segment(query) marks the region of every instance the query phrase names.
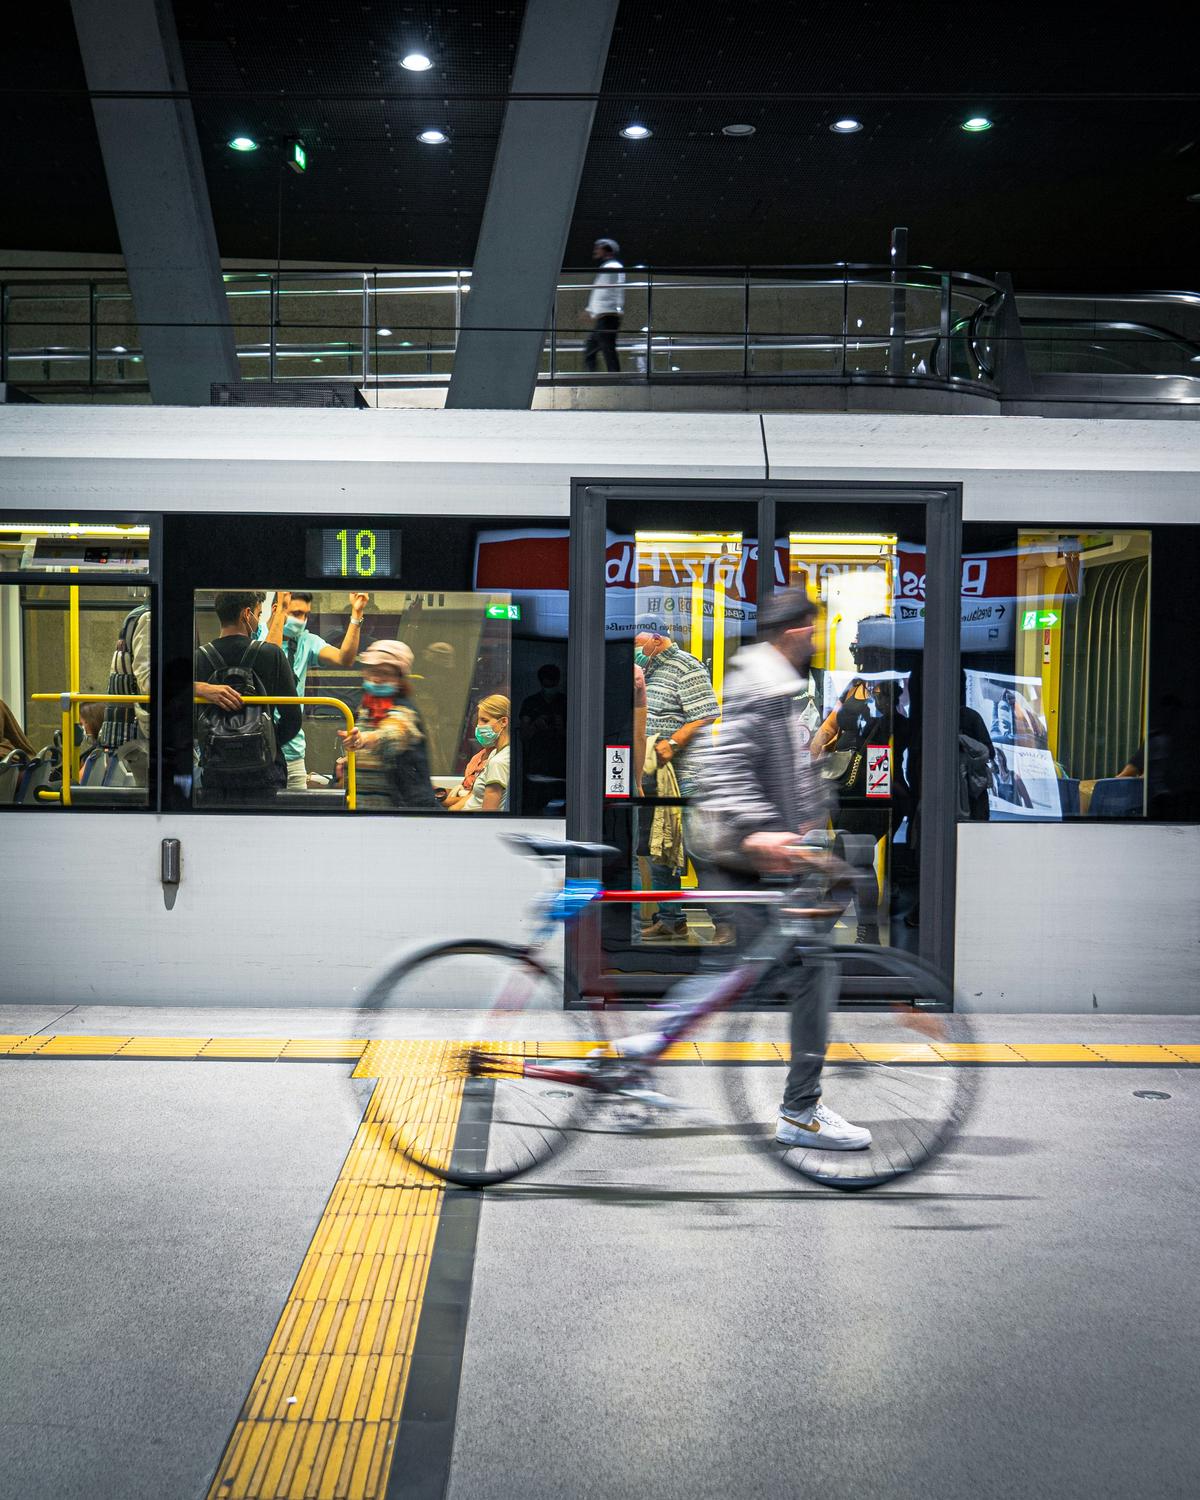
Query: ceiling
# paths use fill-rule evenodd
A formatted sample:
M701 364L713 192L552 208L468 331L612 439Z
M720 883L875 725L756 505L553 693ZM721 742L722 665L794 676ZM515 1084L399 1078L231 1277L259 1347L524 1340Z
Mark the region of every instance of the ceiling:
M886 260L891 226L908 225L911 261L964 270L1013 272L1018 286L1094 290L1196 286L1200 219L1200 107L1195 75L1200 12L1173 27L1106 26L1102 10L1017 3L987 10L894 1L622 0L568 244L568 264L584 265L596 234L616 235L628 262L664 267ZM222 256L268 261L470 265L524 10L522 0L450 4L267 0L175 0L174 8ZM0 113L7 141L0 246L15 251L114 252L120 249L67 0L6 13L0 61ZM224 144L238 132L273 141L299 134L310 152L307 175L281 174L270 150L238 156ZM397 58L414 46L430 52L436 66L424 75L400 70ZM993 130L969 136L958 125L973 112L993 118ZM838 137L827 127L845 113L864 121L862 132ZM625 141L618 131L634 118L654 131L647 141ZM448 145L428 147L414 137L431 124L449 133ZM720 133L726 123L753 123L755 135L738 141Z

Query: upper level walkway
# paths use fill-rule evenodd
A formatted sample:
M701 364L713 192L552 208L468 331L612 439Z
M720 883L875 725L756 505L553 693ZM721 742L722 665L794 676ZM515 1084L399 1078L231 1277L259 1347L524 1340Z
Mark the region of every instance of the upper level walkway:
M629 268L618 340L619 372L588 369L586 303L594 271L563 272L545 334L534 405L594 409L865 409L1184 417L1200 416L1200 293L1169 291L1106 296L1014 293L1007 278L920 267L840 264L750 268ZM236 267L223 276L242 380L291 390L293 400L326 404L316 389L334 381L377 405L441 405L454 365L470 271ZM0 380L19 398L47 401L146 401L149 397L139 326L125 276L114 266L0 267ZM235 387L222 400L254 399Z

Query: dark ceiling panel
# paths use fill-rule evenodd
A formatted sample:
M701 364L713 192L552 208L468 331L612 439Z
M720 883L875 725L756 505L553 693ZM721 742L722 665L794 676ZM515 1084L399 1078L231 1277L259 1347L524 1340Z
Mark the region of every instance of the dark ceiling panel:
M1113 25L1104 10L1020 3L982 9L896 1L625 0L618 19L567 257L582 265L597 233L616 234L629 260L661 265L768 264L883 259L893 223L909 225L912 260L964 269L1014 271L1020 286L1195 285L1200 235L1200 144L1195 72L1200 16L1195 7L1170 26ZM465 265L472 259L524 7L522 0L444 4L290 0L174 0L222 254L286 260ZM118 245L67 0L48 0L35 11L7 14L0 63L0 124L6 140L6 191L0 198L0 241L6 248L109 252ZM310 148L306 176L279 173L277 146L295 134ZM402 71L398 58L414 46L429 52L436 66L423 75ZM965 114L980 109L996 120L992 132L968 137L958 127ZM862 133L838 138L827 125L844 111L864 119ZM241 131L268 143L258 153L236 156L225 143ZM626 142L617 132L635 116L655 131L647 142ZM427 148L414 138L430 124L448 131L449 145ZM750 139L727 139L720 127L740 121L757 127Z

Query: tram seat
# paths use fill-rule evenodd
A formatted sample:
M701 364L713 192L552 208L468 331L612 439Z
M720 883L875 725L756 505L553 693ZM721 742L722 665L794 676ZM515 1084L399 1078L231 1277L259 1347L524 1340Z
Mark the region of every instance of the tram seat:
M1089 815L1095 817L1141 817L1144 810L1144 782L1142 778L1119 778L1114 777L1096 780L1089 808Z
M22 781L33 762L22 750L14 749L0 761L0 805L12 805L20 800L19 795Z
M12 801L19 805L33 804L37 802L36 792L38 788L60 784L60 767L57 759L48 748L41 754L31 760L27 759L18 780Z

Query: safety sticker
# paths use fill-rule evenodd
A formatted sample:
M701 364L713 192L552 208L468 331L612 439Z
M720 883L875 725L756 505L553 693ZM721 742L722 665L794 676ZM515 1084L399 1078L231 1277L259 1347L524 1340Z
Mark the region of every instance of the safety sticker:
M891 747L887 745L867 746L866 794L868 798L875 797L889 798L891 794Z
M631 794L631 747L627 745L608 745L606 749L606 772L605 795L608 799L630 798Z

